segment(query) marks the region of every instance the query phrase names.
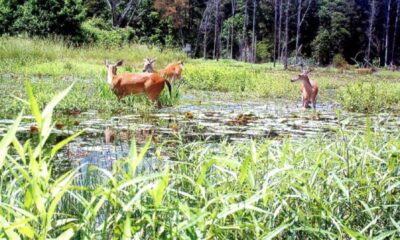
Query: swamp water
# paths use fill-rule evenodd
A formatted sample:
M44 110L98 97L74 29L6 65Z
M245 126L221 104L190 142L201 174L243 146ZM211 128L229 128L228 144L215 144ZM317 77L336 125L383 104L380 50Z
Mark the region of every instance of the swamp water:
M248 142L252 139L259 141L270 139L278 141L284 138L290 138L294 140L304 138L314 138L318 137L327 138L334 136L336 131L343 129L350 131L364 131L369 120L373 130L378 131L397 132L400 127L400 116L387 114L366 115L344 112L340 110L339 106L332 104L318 104L316 112L309 110L303 110L298 103L290 102L240 102L208 101L204 103L190 104L184 102L192 102L193 97L187 96L182 99L183 104L173 107L167 107L156 111L145 117L138 115L115 115L107 119L100 117L97 112L91 111L68 116L67 123L58 123L50 139L50 143L56 143L76 132L85 129L84 133L65 147L59 154L59 160L55 166L57 172L61 173L83 164L98 166L107 169L112 170L114 160L127 157L129 151L131 139L135 137L137 145L143 145L152 135L153 146L160 146L164 141L170 142L164 145L160 155L156 156L156 147L151 148L148 152L138 171L143 170L153 172L159 169L160 163L167 161L174 162L174 157L168 155L168 148L173 148L179 143L187 144L197 142L203 142L211 144L225 140L229 142ZM35 137L35 129L32 118L26 118L20 129L20 134L25 138ZM14 121L8 120L0 120L0 134L4 134L6 127ZM86 175L87 167L82 169L82 176Z

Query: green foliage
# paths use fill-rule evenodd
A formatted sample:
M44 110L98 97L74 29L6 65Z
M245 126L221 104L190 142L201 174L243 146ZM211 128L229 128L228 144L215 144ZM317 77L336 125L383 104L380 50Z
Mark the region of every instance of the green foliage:
M336 54L333 59L333 66L337 68L346 68L348 65L347 61L344 58L341 54Z
M27 33L31 35L36 35L47 36L52 34L59 35L66 35L75 38L79 37L81 24L85 18L85 11L82 0L52 0L48 1L36 0L28 0L18 5L15 21L12 26L14 33Z
M314 50L314 56L320 64L324 65L329 64L333 55L339 53L344 54L344 43L351 37L351 33L349 31L351 24L351 18L354 8L353 3L345 0L323 0L320 4L320 8L318 14L320 18L320 25L318 33L313 42Z
M14 12L16 9L15 5L14 7L15 2L10 0L0 0L0 34L9 33L11 32L12 25L14 20L15 20Z
M331 37L329 31L325 29L320 29L317 36L313 42L313 44L312 44L314 48L313 54L314 58L318 61L319 64L327 64L329 63L332 52L331 47Z
M257 52L256 50L257 56L256 55L257 62L267 62L271 60L272 53L271 53L273 45L267 41L261 41L257 42Z
M319 137L311 139L272 141L268 140L264 143L216 143L200 142L185 144L179 141L170 141L157 146L157 156L169 155L173 161L160 161L159 170L153 171L138 167L146 158L153 146L149 139L139 152L133 139L128 155L114 161L110 170L96 166L82 165L63 174L55 172L53 167L59 156L63 162L69 161L56 153L65 145L80 135L77 133L53 146L45 144L52 129L52 111L72 87L55 96L42 112L37 103L36 94L27 82L28 102L26 102L39 127L39 142L27 141L22 144L16 133L23 114L18 117L0 142L0 239L172 239L203 239L214 237L229 239L273 239L277 238L338 239L358 238L397 239L400 235L398 216L400 212L398 202L400 196L399 187L400 135L371 130L371 123L367 123L365 132L343 131L338 129L336 134L329 138Z
M400 87L395 84L391 84L380 82L376 83L372 82L361 82L349 84L343 87L338 90L338 98L344 108L350 111L361 112L382 112L389 109L394 110L398 109L400 102Z
M135 35L134 30L128 27L126 28L112 28L110 24L99 18L94 18L84 22L81 27L82 28L82 32L86 41L93 43L97 43L101 45L112 46L116 46L129 43L134 39Z

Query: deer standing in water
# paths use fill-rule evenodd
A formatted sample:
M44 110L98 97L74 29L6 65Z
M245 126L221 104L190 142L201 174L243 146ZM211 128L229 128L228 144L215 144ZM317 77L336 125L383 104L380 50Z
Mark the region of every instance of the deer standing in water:
M182 79L183 62L181 61L177 61L179 62L172 63L170 64L165 68L159 71L158 73L174 82ZM144 60L144 68L143 72L151 73L155 73L156 72L154 69L154 65L157 59L153 59L147 58L145 59Z
M145 93L150 100L154 102L157 101L158 108L161 108L161 102L159 101L159 97L166 83L169 93L169 97L171 94L171 86L170 82L163 77L157 73L131 73L117 74L117 68L123 64L122 60L112 65L108 60L105 60L105 64L107 68L107 82L111 87L113 91L117 96L119 100L124 97L130 95Z
M310 108L309 104L311 103L314 110L316 107L316 99L318 92L318 87L316 82L312 80L309 79L308 74L312 71L309 69L305 69L302 74L300 74L291 80L291 82L301 81L300 91L302 96L302 104L304 108Z

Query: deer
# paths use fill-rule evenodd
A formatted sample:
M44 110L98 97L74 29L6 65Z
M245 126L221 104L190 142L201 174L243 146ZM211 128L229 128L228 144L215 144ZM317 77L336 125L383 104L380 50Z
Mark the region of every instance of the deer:
M182 79L183 61L178 61L168 65L167 67L159 71L158 73L165 77L166 77L174 82ZM148 57L144 59L144 67L143 72L152 73L157 73L154 69L154 65L157 59L152 59Z
M124 97L130 95L145 94L153 102L157 101L158 108L161 108L161 103L159 97L166 83L168 89L169 97L171 94L171 86L170 82L158 73L131 73L117 74L117 68L123 65L123 61L121 60L113 64L106 59L104 62L107 68L107 82L117 96L119 101Z
M314 110L316 107L316 99L318 92L318 87L316 82L312 80L309 79L308 75L311 71L311 69L304 69L303 72L291 80L291 82L295 82L300 81L301 83L300 90L302 98L302 106L305 108L310 108L309 104L312 103L312 106Z
M356 72L361 75L369 75L373 74L376 70L375 68L371 67L369 68L360 68L356 69Z

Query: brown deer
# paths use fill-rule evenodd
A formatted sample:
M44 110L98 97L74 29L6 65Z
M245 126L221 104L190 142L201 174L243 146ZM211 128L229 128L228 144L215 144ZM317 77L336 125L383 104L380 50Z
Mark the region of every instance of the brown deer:
M301 83L300 90L302 98L302 104L304 108L310 108L309 104L311 103L314 110L316 107L316 99L318 92L318 87L316 82L312 80L309 79L308 74L312 71L309 69L305 69L302 74L300 74L291 80L291 82L293 82L300 81Z
M376 72L376 69L373 67L369 67L371 68L360 68L356 69L356 72L361 75L370 75L375 72Z
M183 61L177 61L177 62L169 64L167 67L159 71L158 73L167 78L175 82L175 81L180 80L182 79ZM157 59L151 59L147 57L147 58L144 59L144 67L143 72L151 73L155 73L156 72L154 69L154 65Z
M169 93L169 97L171 94L171 86L170 82L163 77L157 73L133 73L117 74L117 68L123 64L123 61L121 60L114 64L112 64L107 60L105 60L105 64L107 68L107 82L111 87L113 91L117 96L119 100L124 97L130 95L140 94L142 93L146 94L149 99L154 102L157 101L158 108L161 108L161 102L159 101L159 97L166 83Z

